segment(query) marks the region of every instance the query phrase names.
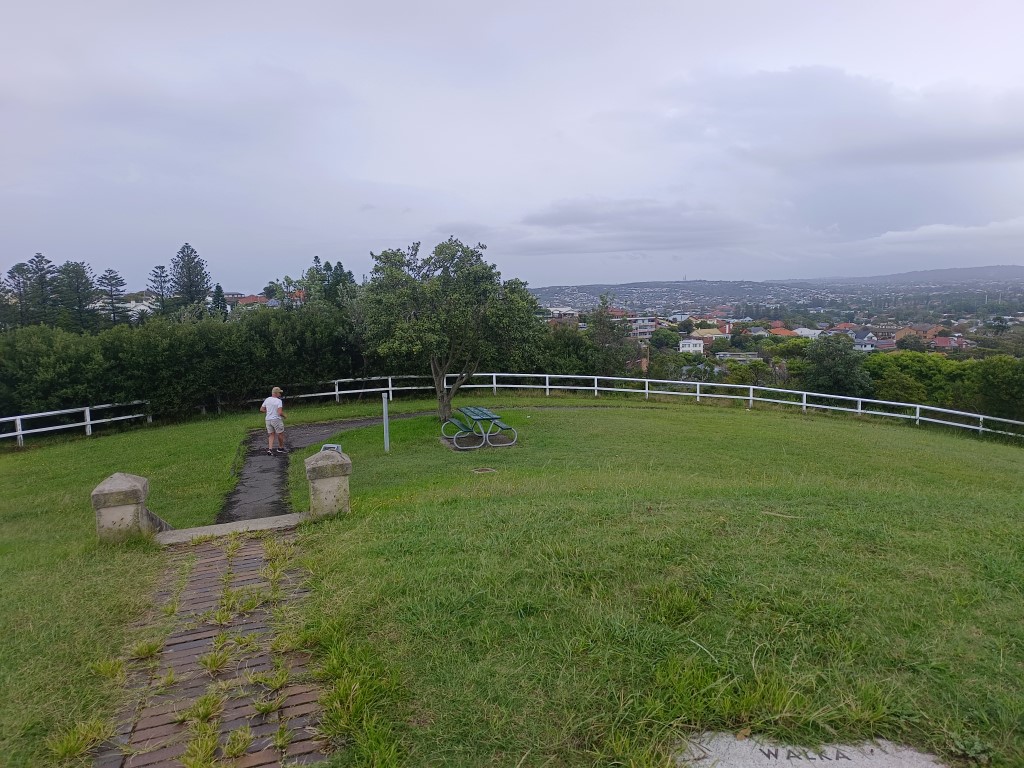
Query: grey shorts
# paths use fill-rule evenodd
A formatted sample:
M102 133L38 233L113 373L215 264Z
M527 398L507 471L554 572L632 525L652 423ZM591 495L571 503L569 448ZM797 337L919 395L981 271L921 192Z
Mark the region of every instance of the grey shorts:
M280 418L266 419L266 429L268 433L277 433L279 434L284 432L284 424L283 419Z

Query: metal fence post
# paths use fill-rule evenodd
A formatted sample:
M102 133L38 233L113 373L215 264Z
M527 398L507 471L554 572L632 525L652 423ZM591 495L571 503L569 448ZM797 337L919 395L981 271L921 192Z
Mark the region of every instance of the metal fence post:
M339 380L334 380L334 391L336 403L340 403L340 393Z
M393 377L389 376L388 379L388 400L391 401L393 400Z
M921 409L918 404L915 408L915 424L919 426L920 424L920 419Z
M860 398L857 401L857 414L860 415L862 414L862 410L863 402Z
M388 408L388 393L382 393L383 416L384 436L384 449L385 453L389 453L390 449L389 421Z
M496 395L497 389L497 374L492 374L492 394Z
M88 437L92 435L91 408L89 407L85 407L84 410L85 429L85 433Z
M646 379L644 380L645 384L645 400L649 400L649 388L650 380Z
M550 376L545 374L545 393L546 397L550 397Z
M983 433L985 431L984 424L984 416L979 416L979 423L978 428L979 434Z
M754 400L754 387L750 385L749 390L748 409L752 409Z
M807 393L802 391L802 412L806 414L807 408Z
M698 403L700 402L701 392L701 386L700 382L696 382L696 402Z
M598 378L596 375L594 378L594 396L597 397L598 395Z
M24 438L22 428L22 422L21 417L15 418L16 436L17 444L19 448L24 448Z

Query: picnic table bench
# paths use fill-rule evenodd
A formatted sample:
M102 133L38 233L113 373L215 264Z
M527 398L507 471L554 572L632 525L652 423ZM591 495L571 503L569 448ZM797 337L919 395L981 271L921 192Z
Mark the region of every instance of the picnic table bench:
M457 450L472 450L487 445L494 447L506 447L515 444L518 438L517 430L502 421L499 415L488 409L480 407L463 407L449 417L441 427L442 436L451 440ZM499 443L494 440L499 437L503 438Z

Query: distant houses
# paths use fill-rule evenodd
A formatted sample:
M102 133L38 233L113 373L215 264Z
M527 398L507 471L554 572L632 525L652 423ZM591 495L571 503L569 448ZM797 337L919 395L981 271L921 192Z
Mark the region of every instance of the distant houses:
M243 308L266 305L269 300L266 296L260 295L240 296L235 303L239 308Z
M916 336L929 341L937 337L940 332L945 330L943 326L930 324L912 324L901 328L895 331L893 338L898 341L908 336Z
M909 336L920 338L928 349L941 353L967 349L976 344L943 325L920 323L901 325L893 323L862 325L851 322L819 323L812 327L799 326L791 329L781 320L771 320L768 327L753 325L750 317L728 318L728 307L719 307L711 311L699 314L676 311L666 317L632 312L619 308L610 308L609 313L614 321L627 323L629 337L643 343L648 342L655 330L688 322L694 329L688 333L680 331L677 349L679 353L712 356L712 346L718 341L732 342L734 334L750 338L802 339L815 340L824 335L846 335L852 340L854 349L866 353L893 352L901 348L899 341ZM547 307L543 314L549 324L575 322L581 330L586 330L586 324L579 322L580 312L570 307ZM740 345L739 349L724 349L715 346L714 357L719 361L748 362L758 358L758 354ZM262 297L245 297L240 304L248 299L266 302Z
M794 328L794 332L799 336L803 338L816 339L821 335L823 329L817 328L814 329L803 327Z

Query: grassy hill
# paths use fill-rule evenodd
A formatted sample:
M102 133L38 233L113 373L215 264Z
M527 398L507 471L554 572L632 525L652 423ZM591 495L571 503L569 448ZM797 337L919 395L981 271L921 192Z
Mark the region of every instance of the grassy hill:
M462 400L499 408L521 432L520 446L457 454L439 444L435 419L419 418L392 424L392 453L384 455L379 426L339 437L354 463L351 516L306 527L300 536L313 591L295 623L323 666L327 734L346 744L338 764L568 765L661 764L683 734L704 728L745 729L806 742L884 736L940 752L949 759L982 758L1001 766L1024 762L1024 544L1022 448L939 432L837 417L687 404L629 404L611 398L550 401L486 395ZM123 651L159 566L160 555L139 544L102 552L91 541L88 492L111 468L142 473L147 460L160 472L161 446L188 445L150 484L183 497L154 510L180 524L211 516L228 485L227 473L245 423L235 417L0 455L17 486L0 504L0 632L0 690L0 751L26 762L45 759L38 745L47 734L95 711L108 714L117 695L88 666ZM300 455L292 458L292 502L301 509L307 500ZM342 415L334 406L292 414L309 419Z

